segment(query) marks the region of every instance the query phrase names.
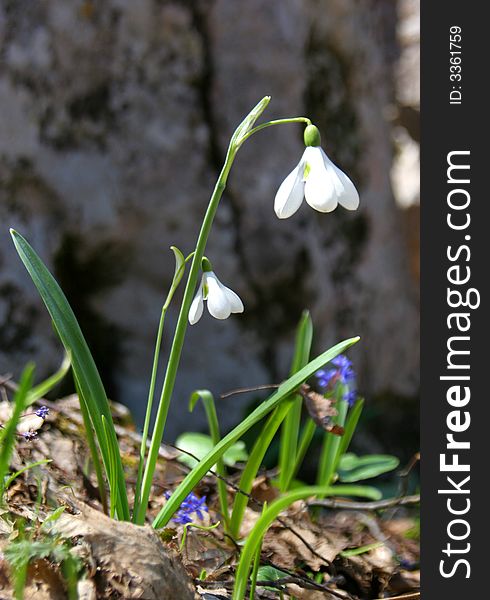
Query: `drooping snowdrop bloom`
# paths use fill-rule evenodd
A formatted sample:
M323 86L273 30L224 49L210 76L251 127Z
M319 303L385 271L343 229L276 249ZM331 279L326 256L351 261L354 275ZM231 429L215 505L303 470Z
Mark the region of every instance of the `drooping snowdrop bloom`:
M215 318L220 319L226 319L233 313L240 313L244 311L243 303L237 294L221 283L213 271L209 259L203 258L202 265L203 273L200 286L189 310L189 321L191 325L197 323L203 314L204 302L206 300L209 313Z
M276 194L274 208L278 218L283 219L292 216L299 208L304 197L309 205L317 211L325 213L333 211L339 203L348 210L356 210L359 205L359 195L353 183L328 157L320 146L320 135L318 129L313 125L308 125L305 130L304 137L306 148L296 168L288 175L279 188Z

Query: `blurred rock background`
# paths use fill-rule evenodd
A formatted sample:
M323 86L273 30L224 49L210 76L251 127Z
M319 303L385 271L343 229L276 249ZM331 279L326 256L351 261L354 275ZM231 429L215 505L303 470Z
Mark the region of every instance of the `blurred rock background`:
M239 293L247 307L244 314L219 323L207 315L189 331L170 416L169 439L184 429L202 427L202 413L189 417L186 407L190 390L206 386L214 391L280 380L287 374L296 324L304 307L310 308L315 325L315 350L320 351L338 340L358 334L363 338L351 354L359 374L359 386L368 399L370 425L365 442L373 449L416 451L419 376L418 253L419 51L418 2L410 0L299 0L230 2L226 0L85 0L0 0L0 372L18 375L27 359L35 360L39 378L56 369L62 355L43 305L13 249L7 229L12 226L25 235L55 273L80 320L111 397L127 404L138 420L142 420L160 306L173 272L171 243L190 253L232 129L263 95L272 95L267 119L306 114L319 126L326 151L353 179L361 193L361 210L321 215L304 206L293 218L279 223L271 208L277 187L302 153L302 129L292 124L258 134L240 151L219 211L207 253L221 279ZM240 419L248 399L235 397L222 408L226 428ZM175 303L164 335L167 349L176 315Z

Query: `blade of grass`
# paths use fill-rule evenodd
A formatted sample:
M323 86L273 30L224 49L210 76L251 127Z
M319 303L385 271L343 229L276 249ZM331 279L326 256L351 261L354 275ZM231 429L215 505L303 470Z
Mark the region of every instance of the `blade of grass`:
M165 526L179 507L182 502L207 472L217 461L229 447L242 437L244 433L268 414L281 402L289 396L307 379L316 371L357 342L360 337L355 337L344 341L326 351L317 357L297 373L281 384L277 391L258 407L245 419L219 442L215 448L194 467L172 494L168 501L153 521L153 527L157 528Z
M175 259L175 269L174 274L166 300L162 307L155 345L153 362L144 423L140 447L140 454L138 466L137 479L135 487L135 497L133 511L133 522L136 520L139 510L143 472L147 449L147 443L155 391L159 360L166 314L172 299L184 274L186 261L192 256L190 255L186 260L181 252L176 246L171 246Z
M241 552L240 558L235 577L235 585L232 597L233 600L244 600L249 577L251 563L256 555L256 551L265 533L272 523L282 511L295 502L302 499L314 496L328 496L333 495L370 497L366 487L356 486L337 486L333 488L328 486L306 486L290 492L271 503L269 507L265 510L259 518L249 534Z
M287 481L287 476L289 472L288 456L292 467L294 463L290 455L294 456L297 439L297 430L301 416L301 396L296 394L281 403L268 418L260 434L257 438L239 482L239 488L249 494L265 455L279 427L285 422L292 410L298 408L297 404L299 398L299 415L297 409L282 438L280 450L281 468L285 468L286 476L281 480L284 485ZM292 376L308 363L312 339L312 324L308 311L304 311L297 329L295 348L290 375ZM235 494L232 513L230 521L230 535L234 538L238 538L243 517L249 498L244 494ZM293 446L289 452L288 444Z
M315 433L316 429L316 425L314 421L309 416L306 422L303 427L301 435L298 449L296 457L292 471L291 481L296 475L302 463L310 445Z
M29 406L44 396L56 386L65 376L69 370L71 365L71 361L68 352L65 351L65 354L62 362L58 370L53 374L42 382L33 387L29 392L27 398L27 405Z
M252 486L267 450L291 406L292 402L291 399L285 398L282 403L278 405L269 417L264 425L260 434L257 438L243 472L238 486L246 494L235 494L233 508L230 520L230 534L234 539L238 539L243 517L248 501L248 496L244 495L250 493Z
M250 578L250 592L249 596L250 600L254 600L256 587L257 577L260 565L261 551L262 547L263 537L262 537L257 544L254 558L253 559L253 565L252 572ZM267 510L268 503L264 502L262 514Z
M102 415L102 420L103 428L105 432L108 446L110 450L110 461L111 467L110 472L112 479L109 483L109 487L111 491L110 504L110 517L114 518L115 513L117 504L117 500L118 488L116 484L115 478L117 477L116 462L117 458L114 452L114 449L109 440L109 428L106 419L104 415Z
M364 398L358 398L349 413L345 422L344 431L338 450L336 461L335 469L337 469L340 459L347 451L355 431L364 406Z
M81 391L75 375L74 377L75 386L79 400L80 407L84 424L85 433L96 477L101 502L104 514L109 515L109 511L107 499L107 495L101 461L99 455L90 417L86 402Z
M16 478L28 470L35 467L52 462L52 459L43 459L29 464L12 474L6 479L4 485L4 489L7 490Z
M190 396L189 407L189 411L192 412L198 400L201 399L205 408L210 434L212 441L215 446L220 442L221 438L218 419L213 394L208 390L197 390ZM217 483L221 514L225 525L225 530L228 530L229 521L227 491L225 480L218 478ZM226 478L226 469L221 456L216 463L216 471L221 477Z
M15 247L20 257L39 292L54 323L57 332L66 350L70 354L73 370L76 376L80 389L87 404L87 408L98 440L104 465L109 481L114 479L111 475L111 452L106 440L102 423L102 414L106 418L108 427L109 441L112 447L118 448L118 444L108 400L99 374L89 349L73 312L64 294L54 278L30 245L19 233L11 229L11 234ZM118 494L117 515L119 519L129 520L130 516L126 490L123 466L118 451L116 463Z
M324 434L324 441L321 453L320 461L317 474L317 485L322 485L326 486L330 485L333 481L337 466L337 461L338 450L341 443L341 436L335 435L329 432ZM338 384L336 394L336 406L338 413L332 420L336 424L343 428L348 410L348 403L343 398L344 390L344 386Z
M25 368L21 376L18 388L14 396L12 415L5 425L0 431L0 502L3 502L3 497L5 490L5 478L9 470L13 450L15 446L17 427L21 416L26 408L28 393L32 385L34 369L34 364L29 363Z
M279 482L282 493L287 490L293 477L295 458L297 454L297 449L303 401L300 395L295 395L290 409L287 413L282 426L281 435L279 460L280 474ZM313 325L308 311L304 311L298 329L294 356L290 374L294 374L308 363L310 354L313 334Z

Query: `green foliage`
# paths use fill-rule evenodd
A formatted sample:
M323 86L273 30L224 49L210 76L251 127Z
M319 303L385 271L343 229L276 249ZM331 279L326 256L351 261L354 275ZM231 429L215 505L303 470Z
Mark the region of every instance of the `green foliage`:
M208 390L198 390L191 396L189 410L200 400L204 403L210 434L184 433L177 441L178 446L196 456L197 460L184 454L178 459L192 468L153 521L154 528L165 526L187 496L212 467L222 479L226 476L226 468L247 461L238 486L244 492L235 494L232 515L228 515L226 483L220 478L218 485L221 511L227 532L237 539L252 485L266 453L278 430L282 425L279 452L279 488L285 496L265 509L260 521L264 523L281 503L307 493L304 487L288 493L312 439L317 425L308 418L300 436L303 399L298 392L301 385L319 369L358 341L358 337L345 340L310 361L313 327L309 313L305 311L298 326L294 354L288 380L222 439L213 396ZM104 509L113 517L129 520L130 516L125 477L109 403L98 371L74 314L57 282L27 241L16 231L10 230L16 249L49 312L66 352L66 358L56 374L30 391L32 372L24 377L16 400L15 414L0 435L0 481L4 484L15 433L15 423L25 406L44 394L61 380L71 365L78 394L89 447ZM162 307L156 339L139 460L132 520L140 525L144 523L158 457L182 352L190 309L212 225L237 152L246 139L265 128L283 123L300 123L308 125L307 132L316 130L307 117L295 117L255 124L270 102L270 96L265 96L249 113L237 127L230 140L225 160L209 202L194 250L186 258L178 248L171 246L175 261L175 272L166 298ZM316 487L307 492L319 494L326 490L329 494L356 493L364 497L379 498L379 492L373 488L354 486L331 487L338 475L342 481L358 481L390 470L396 460L391 457L356 457L346 454L362 411L363 401L359 399L350 410L339 386L336 406L338 414L334 422L345 430L343 436L325 434ZM190 265L161 390L155 422L148 451L148 441L166 313L182 279L189 261ZM241 439L246 432L267 417L249 456ZM255 544L252 555L256 557L254 569L255 577L259 572L260 545ZM110 491L110 507L106 492L106 480Z
M176 439L176 447L192 454L201 461L216 445L209 435L197 432L187 432L182 434ZM232 467L238 463L246 461L248 457L244 442L238 441L227 449L222 456L222 460L225 465ZM181 454L177 459L191 468L193 468L198 464L197 460L186 454ZM215 468L214 464L211 468Z
M135 504L133 514L133 520L138 513L141 496L141 490L143 471L146 455L148 437L153 404L155 392L156 383L165 319L168 308L182 278L184 274L186 262L192 255L185 259L181 251L175 246L171 246L171 249L174 254L175 262L175 269L174 274L168 294L161 311L160 320L156 339L152 369L151 377L148 395L145 418L140 449L140 458L138 466L137 482L135 488Z
M15 596L16 600L23 600L28 567L31 562L36 560L45 559L60 565L64 576L69 600L74 600L78 598L77 591L77 582L82 568L82 564L79 558L73 554L70 547L60 536L54 535L45 529L37 529L33 527L27 531L22 521L17 521L17 535L4 550L4 554L11 567ZM60 515L62 510L58 509L46 519L45 523L55 521Z
M6 491L10 486L16 478L28 470L36 467L42 465L52 462L52 459L43 459L27 465L9 476L4 478L4 491Z
M370 488L357 486L339 486L335 487L315 486L307 486L287 493L273 502L264 510L249 534L242 550L236 573L235 585L232 596L233 600L243 600L245 597L246 589L249 578L250 568L257 551L268 528L280 513L296 501L315 496L330 496L334 495L351 496L357 496L371 498L376 494L376 490L370 490Z
M381 542L376 542L363 546L346 550L340 552L340 556L344 557L348 557L357 556L378 548L384 546L384 542L380 541Z
M21 416L28 404L28 394L32 386L34 368L34 364L30 364L25 367L21 377L19 387L14 396L13 403L13 410L10 418L0 431L0 502L3 502L3 498L5 490L11 482L6 485L9 480L6 476L8 474L13 451L15 446L17 426Z
M301 414L302 398L297 394L293 394L276 407L265 423L262 430L255 443L239 483L239 488L247 494L249 494L265 455L279 427L284 423L281 439L280 454L280 480L281 490L286 489L289 485L292 474ZM307 310L303 314L297 329L295 348L290 373L291 377L308 364L313 334L311 319ZM246 494L236 494L234 501L230 524L230 534L237 539L248 500Z
M294 475L294 469L297 458L298 450L298 441L301 419L303 401L301 396L296 394L282 424L279 457L280 483L280 488L283 492L288 490L292 479ZM313 325L308 311L304 311L297 331L294 355L290 373L292 375L306 365L309 360L313 336Z
M71 363L69 353L65 351L64 357L59 369L45 380L35 386L29 391L27 399L27 405L29 406L49 393L57 384L61 382L70 369Z
M219 442L184 479L174 492L153 522L153 527L164 527L169 521L187 495L192 491L207 472L225 452L231 446L242 437L245 432L271 412L282 402L286 399L305 381L328 362L357 342L359 338L355 337L344 341L331 348L318 356L297 373L281 384L275 393L274 393Z
M339 480L343 482L350 483L370 479L393 470L397 468L399 464L399 459L393 456L387 455L368 455L359 457L352 453L346 453L340 459L338 471Z
M73 312L64 294L52 275L26 240L17 231L11 230L12 239L19 255L38 290L54 323L57 332L71 360L74 375L87 406L87 410L96 434L109 483L114 482L118 490L111 490L111 496L117 497L117 514L120 519L129 520L129 508L125 485L124 473L119 453L118 444L109 405L101 379L89 349ZM106 420L107 433L103 430L102 415ZM111 464L116 469L116 473L111 473ZM116 456L115 464L111 459Z

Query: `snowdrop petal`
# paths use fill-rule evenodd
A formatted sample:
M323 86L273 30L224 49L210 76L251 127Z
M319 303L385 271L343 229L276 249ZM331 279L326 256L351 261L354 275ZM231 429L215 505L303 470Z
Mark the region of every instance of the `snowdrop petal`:
M349 210L356 210L359 206L359 195L354 185L348 176L330 160L322 149L321 152L325 167L330 174L331 172L331 177L339 181L342 187L337 187L338 191L337 200L343 207Z
M321 147L308 147L305 152L304 156L306 164L305 173L305 198L308 204L317 211L325 213L333 211L337 206L338 196L341 191L342 185L338 177L334 174L333 170L327 169L323 159Z
M283 219L290 217L298 210L303 200L304 191L303 170L304 172L303 158L298 165L285 179L280 186L276 194L274 204L274 209L278 218Z
M221 284L222 291L224 292L227 298L230 305L231 311L233 313L241 313L245 310L242 302L239 296L232 290Z
M188 318L191 325L197 323L201 317L203 313L204 302L203 301L202 287L200 287L198 292L192 302L189 312Z
M208 287L207 305L210 314L217 319L225 319L229 317L231 313L231 305L225 292L224 292L220 283L212 272L209 272L205 274L206 276L206 283Z

